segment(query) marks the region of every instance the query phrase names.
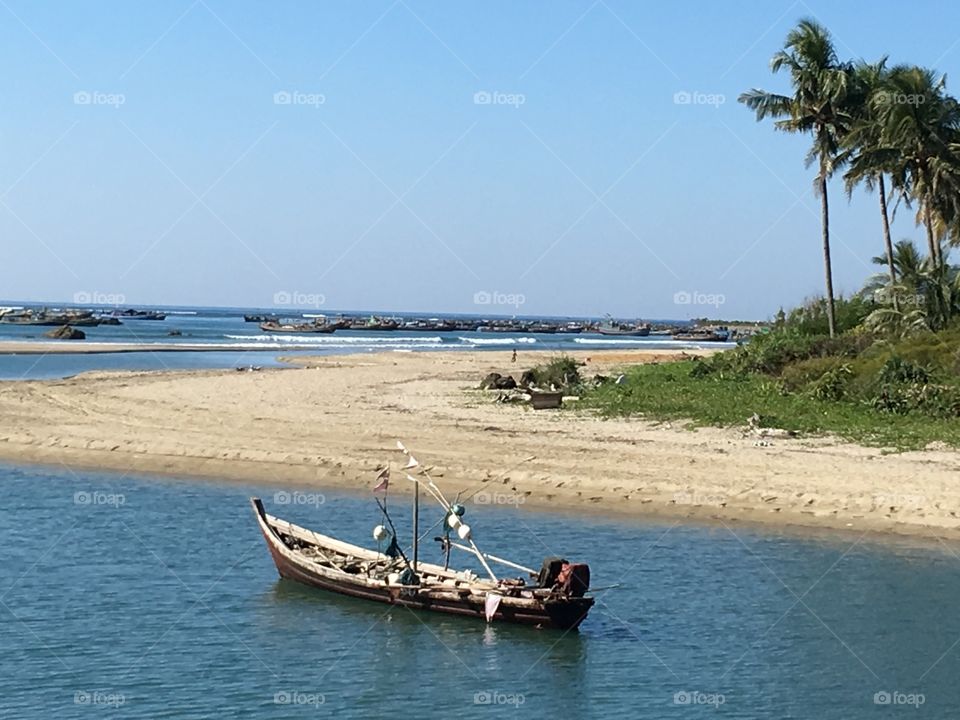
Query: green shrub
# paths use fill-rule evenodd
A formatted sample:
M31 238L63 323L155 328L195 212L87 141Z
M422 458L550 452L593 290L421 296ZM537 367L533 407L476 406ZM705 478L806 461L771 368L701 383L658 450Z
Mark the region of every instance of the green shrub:
M889 358L880 371L878 379L881 384L896 384L900 383L925 384L930 383L930 374L926 369L896 356Z
M574 390L579 388L583 383L576 360L568 356L553 357L548 363L533 367L528 373L533 385L540 388L548 388L553 387L564 390Z
M803 390L826 374L843 364L843 359L834 357L816 357L800 361L785 367L781 374L784 388L788 391L793 392Z
M712 363L700 359L699 357L695 357L694 360L693 365L689 373L691 378L705 378L719 368L714 367Z
M877 374L869 403L874 409L884 412L899 414L917 413L943 418L960 416L960 387L935 383L933 374L926 368L895 355L888 358Z
M850 365L846 363L842 363L824 373L821 377L812 383L811 393L816 399L824 401L838 401L844 398L847 393L849 382L853 374Z

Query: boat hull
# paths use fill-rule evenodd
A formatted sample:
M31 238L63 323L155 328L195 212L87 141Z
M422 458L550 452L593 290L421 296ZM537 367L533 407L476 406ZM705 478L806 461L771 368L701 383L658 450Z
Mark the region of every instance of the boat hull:
M596 330L597 334L608 336L633 337L647 337L650 333L650 329L645 327L644 328L628 329L619 329L603 328L601 327Z
M259 326L262 331L271 333L284 334L329 334L335 332L339 327L333 324L325 325L304 325L298 326L276 325L269 323L263 323Z
M386 585L375 587L360 581L353 582L348 578L335 578L322 571L314 564L299 558L285 546L271 524L259 499L253 499L254 509L257 515L260 529L277 570L281 578L326 591L383 604L403 606L412 610L430 611L485 620L485 604L483 598L469 593L453 591L427 592L410 586ZM568 630L577 628L585 618L594 603L593 597L562 598L552 601L526 603L524 608L503 600L493 618L493 622L506 622Z

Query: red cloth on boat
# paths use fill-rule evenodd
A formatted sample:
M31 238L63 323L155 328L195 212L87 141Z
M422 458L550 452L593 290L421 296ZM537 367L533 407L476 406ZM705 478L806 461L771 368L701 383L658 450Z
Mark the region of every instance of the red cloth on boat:
M576 563L564 563L557 578L556 585L561 588L564 594L573 597L582 597L589 588L590 580L590 572L588 564Z

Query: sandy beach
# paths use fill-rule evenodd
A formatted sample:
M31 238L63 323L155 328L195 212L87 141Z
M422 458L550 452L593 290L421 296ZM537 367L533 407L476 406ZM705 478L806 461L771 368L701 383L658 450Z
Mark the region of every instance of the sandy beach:
M690 430L679 423L600 419L585 411L534 411L524 406L493 403L496 392L477 390L478 381L489 372L516 373L544 359L543 354L521 352L515 366L507 352L436 352L291 358L294 368L250 372L220 371L90 373L64 380L0 383L0 458L11 461L251 481L283 485L369 489L378 466L389 461L397 469L403 461L395 449L398 438L407 444L449 492L476 493L470 501L643 516L652 515L960 538L960 453L938 450L892 454L823 437L761 441L744 428ZM645 351L579 352L586 374L607 373L624 363L670 361L677 354ZM407 490L398 472L393 487Z

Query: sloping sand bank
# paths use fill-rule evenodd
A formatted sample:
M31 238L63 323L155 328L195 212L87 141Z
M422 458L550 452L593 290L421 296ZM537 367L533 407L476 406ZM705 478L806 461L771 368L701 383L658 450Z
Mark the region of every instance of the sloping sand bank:
M468 501L584 509L637 516L649 514L909 533L960 539L960 452L931 451L890 454L830 439L773 440L771 446L757 446L757 439L740 429L691 429L639 420L602 420L585 413L543 411L492 402L493 394L473 389L488 371L516 373L544 359L544 354L522 353L514 366L508 352L391 353L295 359L296 369L255 372L213 371L151 373L92 373L65 380L0 383L0 458L20 462L61 463L67 466L252 480L267 483L369 489L378 464L390 461L397 470L403 460L393 448L401 438L450 492L478 493ZM590 359L585 373L608 372L619 363L668 360L664 353L615 351L577 354ZM393 487L410 485L396 472Z

